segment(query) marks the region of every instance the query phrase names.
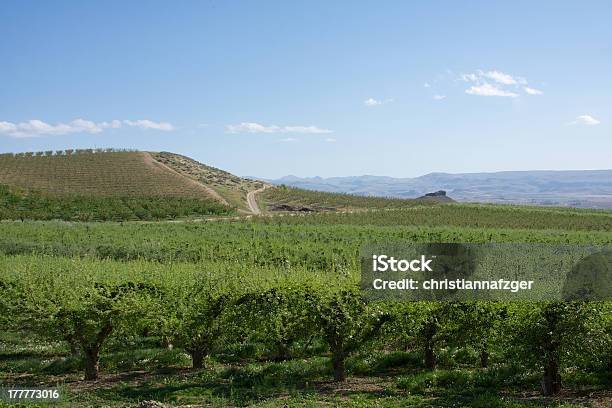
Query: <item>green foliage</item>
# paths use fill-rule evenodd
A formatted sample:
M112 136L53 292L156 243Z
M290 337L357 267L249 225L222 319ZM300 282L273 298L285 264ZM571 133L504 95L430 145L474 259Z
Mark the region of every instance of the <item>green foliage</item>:
M276 205L306 206L316 210L322 211L340 209L379 209L402 208L409 208L419 206L432 206L437 204L433 201L425 201L413 199L403 199L380 197L361 196L342 193L335 193L307 190L280 185L266 190L261 194L262 199L268 207Z
M144 282L142 276L117 274L110 263L93 263L84 261L63 259L55 262L47 262L41 257L9 259L10 272L3 277L6 282L10 282L14 287L9 296L9 313L16 317L15 325L21 329L26 329L54 340L64 340L73 346L78 346L85 359L86 379L97 379L99 352L110 335L140 313L141 298L155 289Z
M171 403L232 405L267 404L273 407L279 394L291 402L331 402L320 391L332 374L339 380L352 373L360 376L345 387L376 379L379 392L351 393L350 402L360 401L362 406L411 404L449 406L523 406L490 393L534 392L551 355L559 355L559 373L565 385L590 391L605 389L611 344L611 302L575 304L491 303L438 303L432 302L394 303L365 302L359 295L359 248L366 243L465 242L529 242L611 244L609 212L456 205L348 214L269 218L203 223L120 223L0 222L0 307L4 313L0 320L0 381L24 382L20 374L34 372L32 381L47 381L51 374L67 379L76 370L86 368L85 351L99 345L101 370L115 373L127 370L180 370L142 385L119 384L111 391L96 391L83 405L103 405L108 398L120 401L114 406L129 405L152 396ZM3 334L30 339L45 335L46 341L8 347ZM425 350L431 350L438 369L425 371ZM70 338L87 339L77 342L79 357L69 355ZM190 352L192 366L201 357L205 369L184 370L191 361L185 351ZM112 329L100 343L99 336L110 321ZM482 368L482 351L488 353L488 368Z
M563 366L573 365L580 361L584 361L586 355L592 363L597 364L597 358L610 350L612 338L610 334L609 303L603 302L574 302L547 302L535 304L531 303L514 307L510 329L512 333L511 349L520 354L521 360L528 367L535 367L543 370L542 391L547 395L558 393L561 387L561 371ZM603 366L606 361L598 361Z
M234 211L230 208L210 199L205 199L182 197L143 196L139 197L133 196L59 195L52 195L34 191L25 191L0 185L0 220L50 220L54 219L72 221L112 221L172 219L193 216L220 215L231 215Z
M228 320L224 318L233 301L232 295L208 279L204 279L182 285L175 285L172 292L167 293L166 300L158 316L163 322L163 328L162 332L173 343L187 351L192 356L192 364L194 368L202 368L204 359L216 347L222 336L231 330L227 324Z
M321 294L320 299L315 299L314 312L323 337L332 354L332 363L335 381L344 381L346 377L345 361L348 356L359 349L364 343L372 340L379 332L383 324L390 320L391 316L375 305L368 305L361 299L358 290L340 290Z
M523 360L529 365L542 367L549 358L560 359L563 355L572 360L580 353L593 353L589 346L594 344L589 340L602 334L594 331L591 320L603 317L600 312L604 305L600 302L553 302L535 303L530 303L515 305L511 308L510 323L509 327L513 333L512 342L515 346L514 351L523 353Z
M612 231L612 212L608 210L587 210L568 208L555 208L501 205L473 204L445 204L425 206L420 204L407 206L411 208L387 209L394 206L384 206L385 209L353 212L325 212L294 217L263 217L259 222L302 225L306 224L323 225L346 225L405 226L421 226L432 227L451 226L465 228L483 228L549 230L582 231ZM436 240L431 242L445 242Z
M275 287L259 292L252 291L241 296L237 305L238 311L236 315L241 317L242 326L247 328L252 339L265 345L270 352L273 360L279 361L291 359L296 343L307 344L312 340L316 333L314 306L315 302L313 293L317 290L311 285L285 283L279 287Z

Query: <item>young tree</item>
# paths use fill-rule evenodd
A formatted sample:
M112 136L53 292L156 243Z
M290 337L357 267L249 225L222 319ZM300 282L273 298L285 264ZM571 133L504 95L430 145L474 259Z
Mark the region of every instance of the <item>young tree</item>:
M274 349L274 360L279 361L290 359L292 346L299 340L305 340L311 336L314 330L314 320L310 308L312 301L311 289L307 286L287 285L288 286L274 287L260 292L248 293L240 297L238 301L242 319L250 329L252 337Z
M513 315L513 344L521 351L525 362L529 365L538 367L544 371L541 384L543 395L555 395L561 390L561 368L567 359L587 350L590 343L589 338L596 334L591 332L592 325L590 323L596 310L596 303L582 302L560 302L556 301L540 303L536 305L530 304L517 309Z
M117 328L133 323L141 315L140 297L146 294L142 283L132 282L127 272L124 281L105 279L103 262L93 262L69 260L49 261L54 258L34 257L16 265L22 270L17 272L19 278L15 280L19 299L14 311L19 320L20 327L53 339L63 339L69 343L73 352L78 347L84 360L85 380L94 380L98 378L100 353L106 341Z
M206 280L193 283L187 282L174 286L162 302L159 331L173 344L183 348L189 353L192 359L192 367L198 369L203 367L204 358L212 352L221 339L222 334L231 330L224 320L226 312L232 304L232 297L228 291L223 291L220 286Z
M383 325L390 320L390 315L385 313L378 307L366 304L360 297L359 293L355 290L340 290L342 291L323 294L314 301L313 309L316 313L317 322L323 334L323 338L331 351L332 357L333 375L335 381L345 381L346 377L345 361L350 354L357 350L365 343L373 339L378 333Z
M460 304L455 302L428 301L426 302L419 302L418 308L419 312L415 318L416 326L416 339L423 351L424 355L424 364L427 369L432 370L436 368L438 361L438 352L442 345L446 344L453 339L453 334L457 333L458 317Z
M456 339L459 343L471 346L479 352L480 368L487 368L489 364L489 359L491 352L491 347L499 342L502 327L507 317L507 309L502 303L490 301L474 301L459 303L457 310L456 317L458 325L452 337Z

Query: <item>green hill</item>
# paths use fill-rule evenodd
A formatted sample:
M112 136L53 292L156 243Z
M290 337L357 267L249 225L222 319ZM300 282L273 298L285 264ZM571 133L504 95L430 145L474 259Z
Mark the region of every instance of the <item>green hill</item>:
M62 195L128 196L167 196L218 199L210 188L180 174L157 161L148 152L121 152L111 151L99 152L89 150L53 155L28 154L20 155L3 154L0 158L0 184L23 189Z
M345 211L371 209L395 209L419 206L430 206L440 204L447 201L439 200L435 197L431 197L416 199L405 199L382 197L364 196L342 193L315 191L281 185L269 188L262 192L259 200L262 205L269 213L280 212L312 212L335 211Z
M185 156L168 152L117 151L112 149L88 149L12 154L0 154L0 219L38 219L99 220L162 219L192 216L239 213L246 214L257 213L248 202L247 194L265 189L254 197L266 213L340 211L358 209L402 208L437 203L414 200L354 196L346 194L315 192L295 188L275 187L260 181L241 178L226 171L203 164Z
M75 150L0 155L0 219L51 219L82 220L126 220L135 219L148 220L195 216L232 214L239 206L230 202L208 185L181 172L155 159L156 153L130 151L94 150Z

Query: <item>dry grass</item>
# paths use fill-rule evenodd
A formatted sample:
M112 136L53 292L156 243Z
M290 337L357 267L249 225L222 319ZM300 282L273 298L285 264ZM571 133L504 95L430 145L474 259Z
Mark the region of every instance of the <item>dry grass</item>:
M231 205L244 210L248 210L247 199L247 192L261 188L264 184L262 182L251 180L241 178L230 173L198 162L188 157L168 152L160 152L158 153L151 153L152 157L159 162L171 168L181 174L199 182L213 189L227 202Z

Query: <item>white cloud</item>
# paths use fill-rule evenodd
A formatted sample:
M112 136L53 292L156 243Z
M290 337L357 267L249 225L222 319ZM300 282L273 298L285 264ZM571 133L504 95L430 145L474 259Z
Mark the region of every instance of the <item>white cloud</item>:
M77 133L82 133L97 134L102 132L106 129L120 129L124 124L128 126L135 126L144 129L173 130L173 126L169 123L165 122L155 122L148 120L126 121L114 120L107 122L95 122L79 118L67 123L59 123L54 125L35 119L24 122L14 123L4 121L0 123L0 134L4 134L11 137L20 138L38 137L48 135L63 135Z
M236 125L226 125L226 133L291 133L314 134L325 134L332 133L332 131L328 129L319 128L315 126L281 126L273 125L267 126L252 122L243 122Z
M471 74L463 74L460 76L460 80L467 82L477 82L479 77L475 74L473 73L469 73Z
M155 122L150 120L142 119L140 120L133 120L135 121L128 120L124 120L124 123L129 126L136 127L143 129L149 129L165 131L170 131L174 130L174 126L167 122Z
M319 128L311 125L312 126L285 126L281 128L281 133L293 133L314 134L323 134L332 133L331 130Z
M437 101L441 100L446 99L446 95L434 95L433 98L435 100L439 100Z
M586 114L585 115L581 115L577 117L574 121L570 122L569 125L585 125L590 126L599 125L601 122L597 119L590 115Z
M332 143L336 142L337 140L334 138L327 138L326 137L325 142Z
M279 142L294 142L299 141L299 139L290 137L282 139L279 139Z
M525 87L523 88L526 93L530 95L539 95L543 94L543 91L533 88L529 87Z
M492 79L494 81L504 85L515 85L519 82L515 78L508 74L499 71L491 71L485 72L479 71L480 75L486 78Z
M113 120L110 122L102 122L101 125L104 128L108 128L117 129L122 127L122 125L121 121L117 120Z
M364 105L369 106L377 106L382 104L382 101L374 99L375 98L369 98L364 101Z
M465 91L468 94L482 96L489 96L510 97L514 98L519 96L518 94L513 92L502 89L487 83L481 84L483 85L472 86Z
M365 105L369 107L377 106L390 103L394 101L393 99L379 100L372 98L368 98L363 102L364 104Z
M458 80L474 83L470 88L466 89L466 93L474 95L487 96L518 97L522 86L522 91L529 95L542 95L543 91L527 86L528 82L525 78L518 76L514 76L504 72L496 70L491 70L487 71L481 70L477 70L474 72L460 75Z
M12 134L17 132L17 127L14 123L2 121L0 123L0 134Z
M256 123L244 122L237 125L226 125L226 133L278 133L281 129L277 126L266 126Z
M464 74L460 75L459 79L463 81L480 83L488 79L503 85L516 85L520 84L525 85L527 84L527 80L522 77L515 77L509 74L500 71L494 70L488 71L478 70L473 73Z
M426 82L425 84L424 82L424 86L425 88L429 88L432 86L430 84Z

